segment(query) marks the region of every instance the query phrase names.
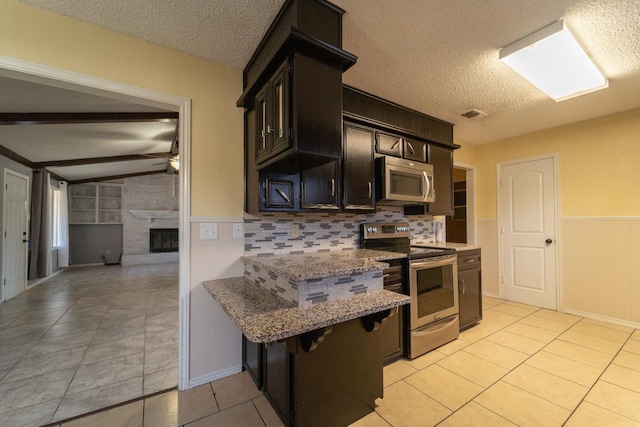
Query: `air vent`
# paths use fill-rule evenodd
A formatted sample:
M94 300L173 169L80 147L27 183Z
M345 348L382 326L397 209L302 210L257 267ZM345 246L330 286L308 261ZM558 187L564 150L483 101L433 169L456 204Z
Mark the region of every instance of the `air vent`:
M474 109L467 112L460 114L463 116L469 119L471 119L480 116L487 116L487 114L479 110L475 109Z

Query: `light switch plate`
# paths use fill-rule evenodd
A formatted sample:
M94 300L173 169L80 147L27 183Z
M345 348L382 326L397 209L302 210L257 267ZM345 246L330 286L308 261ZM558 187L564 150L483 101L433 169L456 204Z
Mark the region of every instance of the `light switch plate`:
M202 240L214 240L218 239L218 223L201 223L200 238Z
M243 232L243 224L241 223L234 223L233 226L233 238L242 238L244 237Z

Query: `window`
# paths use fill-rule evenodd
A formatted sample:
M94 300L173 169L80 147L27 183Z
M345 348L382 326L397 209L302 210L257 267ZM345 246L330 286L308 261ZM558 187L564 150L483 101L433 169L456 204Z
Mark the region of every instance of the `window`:
M61 227L63 227L61 220L60 189L55 187L51 187L51 233L52 231L51 241L52 247L55 249L62 246L61 237Z

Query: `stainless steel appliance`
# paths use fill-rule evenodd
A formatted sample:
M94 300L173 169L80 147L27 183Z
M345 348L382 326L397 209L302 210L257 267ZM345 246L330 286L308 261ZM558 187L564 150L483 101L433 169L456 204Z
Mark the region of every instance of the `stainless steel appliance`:
M408 223L376 223L378 224L362 224L361 246L365 248L399 252L407 255L406 264L406 274L403 293L410 295L412 299L405 317L405 355L412 359L457 338L459 334L457 274L457 259L455 250L410 246L410 232Z
M409 293L411 297L410 310L409 345L408 358L414 358L457 338L459 334L459 310L457 280L457 259L456 253L420 259L409 259Z
M434 202L435 198L433 166L429 164L386 156L376 158L376 171L379 178L377 199L378 204L399 205Z

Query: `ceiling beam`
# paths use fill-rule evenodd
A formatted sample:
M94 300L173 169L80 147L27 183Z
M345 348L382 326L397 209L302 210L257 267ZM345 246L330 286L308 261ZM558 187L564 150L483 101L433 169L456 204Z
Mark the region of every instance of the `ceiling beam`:
M177 120L180 114L176 112L161 112L111 113L107 113L0 113L0 125L26 125L49 124L71 124L94 123L111 123L134 122L165 122L171 120Z
M118 162L140 160L147 160L151 158L162 159L167 159L171 157L172 153L163 152L159 153L140 154L116 156L77 159L34 162L35 168L56 167L77 166L91 164L98 164Z
M128 178L133 177L150 175L159 174L165 174L167 170L163 169L158 171L152 171L135 173L119 175L116 175L100 177L85 179L71 181L67 181L69 185L88 183L95 182L100 182L118 179Z
M27 167L32 169L36 169L35 164L31 161L23 157L11 150L1 145L0 146L0 155L1 155L23 165Z

